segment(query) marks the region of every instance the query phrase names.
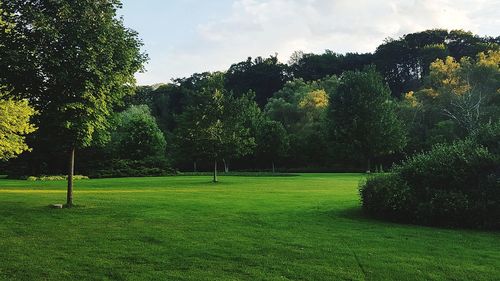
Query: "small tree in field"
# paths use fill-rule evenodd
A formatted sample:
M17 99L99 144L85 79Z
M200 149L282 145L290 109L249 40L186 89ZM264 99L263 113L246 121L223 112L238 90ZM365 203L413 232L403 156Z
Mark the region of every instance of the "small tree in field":
M375 157L400 151L406 144L406 134L402 123L397 117L388 86L383 81L381 76L373 68L369 68L365 71L347 72L343 74L339 87L330 98L330 103L328 111L328 119L332 140L339 149L351 155L362 157L366 162L366 171L371 172L371 161Z
M271 163L272 167L272 172L275 173L275 162L280 159L286 156L289 148L289 141L287 133L284 127L280 122L268 120L265 120L258 125L256 137L257 146L256 151L257 157L266 162Z
M141 44L135 32L125 28L121 19L117 18L116 12L121 6L120 0L4 0L3 5L4 13L13 24L8 36L0 38L1 68L13 69L12 73L1 78L13 88L12 93L19 97L27 97L40 113L37 124L40 128L38 133L51 140L53 144L69 152L67 207L73 207L73 181L75 150L89 146L93 142L96 131L105 129L114 105L133 92L135 80L133 74L141 69L146 57L140 51Z
M242 116L245 111L244 107L247 103L243 101L246 97L237 98L223 90L211 87L207 87L204 91L197 93L193 103L187 107L179 118L179 128L175 131L180 143L185 143L193 153L212 160L214 164L213 182L218 182L218 162L222 157L233 156L243 156L249 154L255 146L255 139L251 136L249 128L245 127ZM210 79L218 79L222 74L217 73Z

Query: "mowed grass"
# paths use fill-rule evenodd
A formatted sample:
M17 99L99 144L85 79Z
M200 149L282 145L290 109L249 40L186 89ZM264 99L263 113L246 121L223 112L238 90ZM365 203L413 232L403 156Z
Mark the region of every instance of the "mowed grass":
M52 203L63 203L65 198L65 182L35 182L0 180L0 280L500 280L500 234L496 232L442 229L389 223L366 218L361 213L357 186L364 176L353 174L308 174L294 177L221 177L221 184L212 184L209 177L179 177L112 179L81 181L76 183L75 203L80 206L74 209L56 210L46 207Z

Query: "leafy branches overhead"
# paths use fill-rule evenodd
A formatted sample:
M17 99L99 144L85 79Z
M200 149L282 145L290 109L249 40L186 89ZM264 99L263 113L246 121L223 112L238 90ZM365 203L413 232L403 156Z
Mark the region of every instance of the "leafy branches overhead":
M12 88L13 95L27 97L41 114L40 123L53 123L64 135L65 145L71 146L84 147L91 143L93 134L106 125L106 117L110 115L113 106L125 96L133 92L134 78L133 74L141 69L146 57L138 51L141 44L135 32L124 27L122 21L116 17L116 11L120 6L120 1L115 0L97 1L90 0L74 1L58 1L6 0L3 6L15 25L7 38L2 37L1 45L5 46L4 51L8 56L0 58L2 68L14 69L3 77ZM27 66L20 69L18 61L22 61Z
M3 0L4 15L9 16L12 27L6 35L0 37L0 81L10 87L13 96L28 99L40 114L36 121L39 128L37 139L48 139L52 146L57 145L63 150L69 151L68 185L67 207L72 207L72 179L76 149L90 146L97 132L106 128L113 109L124 97L133 93L135 81L134 74L141 69L146 57L140 50L141 43L136 32L124 27L122 20L117 17L117 9L121 7L121 0L83 0L79 1L65 0Z

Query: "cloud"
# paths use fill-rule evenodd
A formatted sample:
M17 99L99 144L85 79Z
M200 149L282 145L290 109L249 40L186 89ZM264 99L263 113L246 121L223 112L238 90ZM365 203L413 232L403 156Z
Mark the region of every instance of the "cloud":
M500 22L498 15L500 8L500 1L479 0L475 1L456 0L284 0L234 0L230 12L214 20L199 23L196 28L196 37L182 49L174 50L173 55L167 55L165 59L176 65L181 60L175 71L170 70L168 74L181 73L185 75L199 71L227 69L231 64L245 59L249 56L267 56L278 52L281 61L287 61L289 56L296 50L307 52L322 52L326 49L338 52L372 52L387 37L396 38L404 34L435 28L458 29L469 30L479 34L497 36L500 29Z

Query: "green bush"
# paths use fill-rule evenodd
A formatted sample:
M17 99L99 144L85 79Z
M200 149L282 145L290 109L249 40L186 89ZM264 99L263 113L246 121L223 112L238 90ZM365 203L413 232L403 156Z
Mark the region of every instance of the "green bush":
M405 217L409 205L412 201L411 193L407 184L394 174L377 174L369 177L367 181L361 186L360 191L363 201L363 206L366 211L374 215L384 217L395 219Z
M495 151L500 130L490 128L481 132L482 137L475 137L449 145L438 145L428 152L416 155L393 169L391 174L372 176L360 187L360 191L364 210L369 214L384 218L427 225L500 228L500 156ZM487 141L483 146L482 139Z
M91 171L90 176L93 178L105 178L128 177L138 177L161 176L170 175L175 173L175 171L171 169L169 164L166 160L162 159L154 158L142 160L115 159L108 161L106 167L102 169Z

